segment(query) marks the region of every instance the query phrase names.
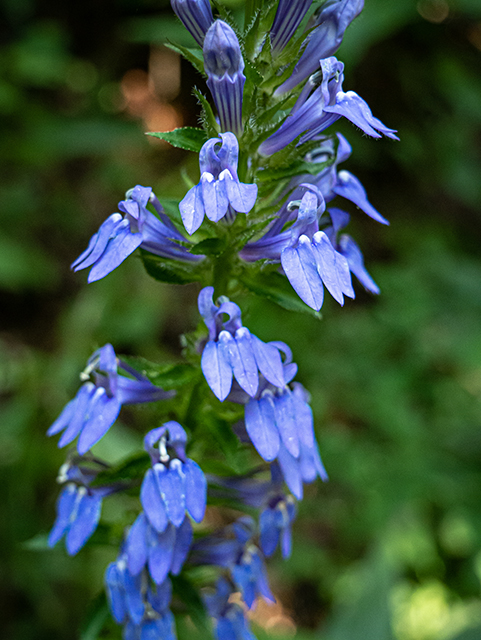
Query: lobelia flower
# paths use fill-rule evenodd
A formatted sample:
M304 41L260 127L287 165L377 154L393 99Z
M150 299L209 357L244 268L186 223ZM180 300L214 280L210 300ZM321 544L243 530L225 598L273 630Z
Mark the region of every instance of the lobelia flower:
M299 187L306 190L300 201L290 202L290 209L298 208L297 219L291 227L274 235L267 234L259 240L245 246L239 253L240 257L249 261L266 258L280 261L284 271L292 286L302 300L317 312L322 306L324 298L324 286L339 304L344 305L344 296L354 298L349 267L346 258L334 248L327 234L319 229L319 223L325 210L324 198L318 188L311 184L304 184Z
M190 549L193 534L191 524L186 512L198 523L202 520L205 512L207 485L205 477L199 466L185 455L186 433L179 423L171 421L149 432L144 439L145 448L151 457L153 467L147 471L142 484L140 496L144 511L138 517L130 529L125 546L129 571L133 575L138 575L147 564L154 583L161 584L169 572L175 575L179 573Z
M243 73L244 63L237 36L231 27L221 20L216 20L210 27L205 36L203 47L204 67L208 77L207 84L210 90L219 115L221 130L233 132L237 135L241 134L243 129L242 122L242 113L243 91L246 77Z
M101 225L97 233L91 239L88 247L70 266L75 272L92 266L88 278L89 284L104 277L116 268L139 247L159 256L187 262L195 262L204 257L190 254L186 248L176 242L187 242L186 238L179 233L163 210L162 206L150 187L143 187L138 185L126 193L126 199L118 203L119 210L125 215L114 213ZM159 219L146 208L150 202L159 215Z
M209 0L171 0L171 5L174 12L184 25L185 27L194 38L199 46L202 47L205 35L214 20L211 7Z
M378 119L374 117L367 103L356 93L352 91L344 92L342 89L344 64L333 57L320 60L321 72L310 77L299 97L290 114L277 131L264 141L259 148L259 152L265 156L269 156L283 148L302 134L299 144L312 139L331 125L341 117L345 117L371 137L380 138L384 135L392 139L398 140L394 130L387 127Z
M278 341L277 346L285 353L284 372L285 384L280 386L274 385L262 379L255 397L246 398L245 407L245 425L248 436L261 457L268 462L276 461L279 468L271 464L271 470L275 482L279 483L279 473L281 473L289 489L298 500L302 499L303 491L303 482L312 483L318 476L326 482L328 477L319 454L314 432L312 411L309 405L309 395L300 383L293 383L289 386L297 371L297 366L292 361L292 353L288 346ZM237 397L237 401L243 401Z
M242 608L237 604L233 603L229 600L234 592L234 587L226 578L220 577L216 584L216 590L214 594L210 594L204 597L207 609L209 613L215 620L215 636L216 640L257 640L250 630Z
M157 401L171 398L176 392L167 392L156 386L117 357L111 344L107 344L92 355L80 377L85 381L77 393L76 397L67 404L60 415L46 433L50 436L64 431L57 446L62 447L70 443L79 435L77 447L79 454L84 454L97 442L101 439L114 423L118 416L122 405ZM119 373L120 369L133 377L127 377Z
M346 30L349 25L362 11L364 4L364 0L327 0L313 18L308 26L314 29L307 35L305 48L290 77L276 90L275 95L289 91L318 69L320 59L332 56L340 46Z
M255 396L259 383L259 372L270 382L279 386L284 385L284 375L281 357L276 343L265 343L249 332L247 328L242 326L240 308L225 297L219 299L221 304L218 308L213 302L214 287L206 287L199 293L198 302L199 311L209 331L209 338L202 352L201 367L208 384L219 400L224 401L231 389L233 376L242 389L250 396ZM227 321L223 320L224 315L229 316Z
M57 517L48 538L48 543L51 548L64 536L67 551L69 555L74 555L81 549L97 528L100 517L103 497L119 490L120 486L98 487L89 487L90 482L95 478L98 472L68 462L60 468L57 482L65 485L61 492L57 501Z
M271 45L273 55L278 55L285 47L292 37L312 4L312 0L279 0L279 2L273 24L270 31Z
M205 215L213 222L217 222L225 216L231 208L238 212L248 213L254 206L257 196L257 185L241 183L237 175L238 157L239 149L237 139L233 133L228 132L219 134L219 138L209 139L203 146L199 155L199 161L201 176L199 183L190 189L179 204L179 208L185 228L190 235L200 227Z
M136 576L130 574L125 553L121 552L117 560L108 566L105 575L105 583L110 610L115 621L119 624L124 624L124 640L146 640L160 637L164 640L176 640L174 617L168 608L171 600L172 590L170 581L166 580L161 584L154 587L146 580L144 575L140 574Z
M276 462L270 466L271 476L270 481L261 481L256 479L252 473L243 476L225 477L210 475L209 479L210 485L218 485L210 488L210 493L213 497L233 499L243 504L261 509L259 521L259 542L264 555L268 557L273 555L280 541L283 558L290 557L291 547L291 528L296 515L296 506L293 496L285 494L282 488L284 480L279 466Z
M275 602L269 586L265 567L261 551L252 541L255 530L255 524L251 517L246 516L241 518L221 531L194 542L190 558L191 564L216 565L227 568L235 585L240 592L246 605L250 608L254 605L257 595L262 595L267 601Z

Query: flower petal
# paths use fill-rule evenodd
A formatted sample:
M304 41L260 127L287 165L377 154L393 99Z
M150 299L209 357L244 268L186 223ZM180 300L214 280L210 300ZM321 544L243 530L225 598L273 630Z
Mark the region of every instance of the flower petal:
M141 245L143 237L141 233L132 233L130 229L130 224L124 228L120 230L116 236L110 240L102 255L94 265L89 273L88 282L91 283L104 277L116 268L132 253Z
M155 474L159 490L165 505L167 516L174 526L177 527L183 522L185 515L185 490L184 475L182 469L182 464L180 460L174 459L167 470L161 465L155 465L153 469Z
M251 334L251 342L258 368L267 381L278 387L283 387L285 383L284 374L284 370L281 357L278 348L273 344L269 343L265 343L255 336Z
M288 247L281 252L281 264L292 286L303 301L317 312L322 306L324 294L322 282L317 270L317 266L309 239L305 235L301 235L299 239L299 244L297 248Z
M74 520L71 525L66 538L66 547L69 555L74 555L79 551L94 532L97 527L100 518L102 501L102 497L94 494L90 496L85 488L81 487L77 491L79 499Z
M91 400L89 407L89 415L80 434L77 447L80 455L85 454L94 444L100 440L115 422L119 414L121 405L119 401L116 397L108 397L104 388L97 388L97 389Z
M282 443L279 449L278 460L280 466L283 473L284 479L287 485L295 497L299 500L301 500L303 496L303 490L302 479L299 467L299 462L289 453Z
M205 211L202 196L202 186L199 184L190 189L179 204L179 208L184 226L187 232L191 235L200 227L204 218Z
M183 466L183 470L185 475L185 496L186 508L188 512L197 523L201 522L205 514L207 491L207 483L203 472L197 463L188 458Z
M188 517L186 517L179 528L177 528L175 542L171 564L171 572L174 576L179 574L186 559L192 543L193 537L193 533L192 526Z
M298 438L294 404L291 396L291 392L287 389L285 392L276 396L274 402L275 415L276 425L283 443L287 450L296 458L299 456L299 442Z
M202 194L206 217L213 222L217 222L224 217L227 212L229 202L228 200L225 181L222 179L215 179L211 173L207 172L202 174L201 178Z
M171 566L172 559L175 540L175 527L169 525L163 533L157 533L154 529L150 528L148 562L149 570L153 580L157 584L161 584L166 578Z
M206 344L202 354L201 367L208 384L213 392L219 400L223 401L228 395L232 385L232 368L224 348L218 342L210 341Z
M61 539L68 529L70 525L70 517L74 509L77 496L76 486L70 482L62 490L57 501L57 516L53 527L48 538L48 544L51 548Z
M147 544L148 529L149 525L145 514L141 512L131 527L126 542L126 548L128 569L132 575L138 575L147 562L148 551Z
M168 523L168 519L165 506L157 484L157 481L153 469L149 469L146 473L143 480L141 488L140 497L141 502L147 517L150 523L155 530L160 533L166 529Z
M245 425L250 438L256 449L263 459L267 461L271 461L275 459L278 453L280 440L278 432L275 423L274 404L271 395L265 395L259 400L252 399L245 405Z
M257 197L258 189L256 184L248 184L242 183L232 177L230 171L226 169L220 174L219 178L225 180L226 191L229 202L236 212L240 212L247 213L251 211L255 204Z

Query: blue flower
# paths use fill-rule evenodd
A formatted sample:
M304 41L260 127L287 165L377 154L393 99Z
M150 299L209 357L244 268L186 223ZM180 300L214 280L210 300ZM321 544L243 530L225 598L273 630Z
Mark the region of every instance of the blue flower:
M289 489L298 500L303 498L303 482L311 483L319 476L323 481L328 479L319 452L314 432L312 411L309 405L309 395L300 383L290 383L297 371L297 366L291 362L292 354L287 345L279 342L275 344L285 353L284 372L285 383L281 385L274 385L262 377L255 397L243 396L238 392L234 400L245 405L245 426L247 434L259 454L265 461L273 463L271 467L274 485L279 483L277 465ZM256 492L252 491L252 499L257 500Z
M199 46L202 47L205 35L213 21L213 15L209 0L171 0L171 5L173 10L189 32L194 38Z
M145 437L145 448L150 454L153 467L146 472L142 485L140 496L143 508L151 526L159 533L164 533L169 523L178 528L183 524L186 511L197 523L203 519L206 505L206 498L207 486L204 474L197 463L185 456L185 448L186 436L184 429L177 422L171 421L160 427L149 432ZM158 450L153 446L158 442Z
M138 185L127 193L127 198L119 203L118 208L124 215L115 212L101 225L97 233L91 238L88 248L72 263L71 267L75 272L92 266L88 278L88 282L93 282L104 277L116 268L139 247L159 256L189 262L195 262L204 257L190 254L185 247L179 245L178 242L186 242L185 238L179 233L163 210L162 206L150 188ZM160 220L147 209L149 202L153 205L160 218Z
M216 640L256 640L250 630L242 608L238 605L229 601L229 599L234 592L233 585L229 583L226 579L221 577L216 584L216 590L214 594L205 595L206 606L209 613L215 620L215 636Z
M221 133L219 138L212 138L205 143L200 151L199 160L201 176L199 183L190 189L179 205L183 223L188 233L192 234L200 227L205 215L213 222L217 222L226 215L230 207L235 211L247 213L253 208L257 197L257 186L253 184L245 184L240 182L237 175L238 157L239 149L237 140L233 132Z
M367 103L356 93L352 91L344 92L342 89L344 64L333 57L320 60L321 72L313 75L306 84L290 114L277 131L261 144L258 151L263 155L269 156L283 148L302 134L300 144L314 138L342 116L349 120L369 136L379 138L383 135L393 139L398 140L394 130L387 127L378 119L374 117Z
M291 547L291 528L296 515L296 508L293 496L285 494L282 488L284 479L278 463L270 465L271 477L269 481L257 479L253 473L242 476L228 477L209 474L210 490L213 497L235 500L242 504L261 509L259 521L260 546L265 556L272 556L281 541L282 554L285 559L290 555ZM258 473L263 473L263 469L259 469Z
M294 498L291 496L275 496L261 513L259 521L260 537L260 545L265 556L269 557L273 555L280 541L281 549L283 558L288 558L291 553L292 539L291 528L296 515L296 507Z
M122 405L157 401L172 397L175 392L166 392L155 386L146 378L117 358L112 345L108 344L95 352L88 361L87 366L81 376L81 380L86 380L77 393L76 397L67 404L60 415L47 432L49 436L64 432L57 446L62 447L70 443L78 436L78 452L82 455L104 436L117 419ZM119 368L133 377L127 377L118 373Z
M159 585L163 583L169 572L175 575L179 574L186 559L192 543L193 536L192 525L186 516L180 526L176 527L169 523L160 534L151 524L143 511L131 527L127 537L125 547L129 572L134 576L138 575L146 565L154 582Z
M95 478L98 472L88 470L74 464L66 463L60 469L57 481L65 485L60 494L57 503L57 517L48 538L48 543L51 548L64 536L68 555L74 555L81 549L97 528L100 517L103 497L118 490L118 487L89 487L90 482Z
M203 48L205 70L208 76L207 82L219 115L221 130L234 132L238 136L242 131L242 106L245 77L243 73L244 63L237 36L231 27L221 20L216 20L210 27L205 36Z
M279 386L284 385L284 376L281 357L276 343L265 343L249 332L247 328L242 326L240 308L225 297L221 298L219 308L213 302L214 287L206 287L200 292L198 300L199 310L209 331L209 339L203 350L201 364L202 370L207 382L215 395L222 401L228 396L232 386L232 378L234 377L242 389L251 396L256 394L259 382L259 371L269 381ZM224 315L228 315L228 321L224 320Z
M161 584L152 586L141 573L135 576L130 573L127 564L127 558L125 552L121 552L117 560L108 566L105 575L105 582L109 606L113 617L116 622L124 625L124 640L151 640L158 638L165 640L175 640L175 625L173 616L169 609L172 593L171 581L166 580Z
M318 69L320 59L332 56L340 46L346 30L349 25L362 11L364 4L364 0L327 0L307 26L312 29L306 39L307 43L299 60L294 69L292 74L276 91L276 95L289 91Z
M312 4L312 0L280 0L270 32L272 51L275 56L282 51L292 37Z
M244 602L251 609L258 595L262 595L267 600L271 602L275 601L270 589L262 553L252 541L255 530L255 524L251 517L244 516L221 531L196 541L192 546L192 552L190 558L191 564L202 564L217 565L229 569L231 577L235 585L242 595Z

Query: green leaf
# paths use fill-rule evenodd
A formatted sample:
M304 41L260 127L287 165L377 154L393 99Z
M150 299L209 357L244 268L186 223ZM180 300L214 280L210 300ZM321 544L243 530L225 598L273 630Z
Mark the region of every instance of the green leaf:
M80 640L96 640L98 639L106 621L109 617L109 609L106 596L105 591L102 591L93 602L90 607L89 611L83 624L80 631Z
M331 160L321 163L305 162L307 161L298 160L286 167L281 167L263 170L259 170L256 177L259 182L274 181L307 173L311 175L316 175L324 169L332 164Z
M245 287L255 294L268 299L285 309L308 314L320 319L322 318L322 314L310 308L300 299L292 288L286 277L276 272L264 273L260 272L255 275L246 275L241 277L240 280Z
M172 50L181 55L192 64L201 75L206 76L204 69L204 65L202 51L196 48L194 49L188 48L181 45L177 44L167 41L164 45Z
M212 255L217 256L223 253L226 246L226 242L225 238L206 238L195 245L190 249L190 253L197 255Z
M186 284L198 281L202 279L202 272L198 265L185 265L173 260L159 258L143 251L142 250L141 255L144 266L148 274L156 280L172 284Z
M19 545L22 549L26 550L37 551L43 551L48 550L51 548L48 544L48 533L37 533L36 535L29 539L23 542Z
M173 593L179 597L186 606L194 624L200 629L209 637L211 637L210 620L207 614L201 597L198 590L184 575L176 576L171 575Z
M164 140L173 146L198 153L207 139L206 135L203 129L192 127L181 127L168 132L148 132L147 135Z
M198 369L188 364L182 363L171 366L165 367L163 371L160 366L158 372L149 376L149 378L153 383L167 391L178 389L191 383L199 377L199 373Z
M141 478L150 466L150 457L144 451L137 453L116 465L105 470L98 474L96 478L92 481L91 486L102 486L107 484L111 484L119 482L128 482Z

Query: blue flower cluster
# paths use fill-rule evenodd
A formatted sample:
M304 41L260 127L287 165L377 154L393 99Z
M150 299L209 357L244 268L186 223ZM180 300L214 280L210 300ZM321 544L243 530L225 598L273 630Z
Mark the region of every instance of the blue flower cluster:
M173 588L193 568L208 564L216 580L200 586L205 609L212 618L217 640L254 640L244 609L235 603L239 593L247 609L253 608L258 597L274 602L264 562L279 549L284 558L290 557L297 500L303 499L304 485L327 477L316 440L309 393L295 378L297 371L289 346L279 341L264 342L243 325L240 307L223 293L233 294L246 283L243 272L261 275L264 267L281 271L303 302L316 311L322 307L326 290L341 305L354 296L352 274L373 294L380 290L366 269L360 248L344 230L351 216L332 200L348 201L378 223L389 224L370 202L358 178L338 166L347 160L352 150L344 136L325 132L338 118L345 118L370 137L397 139L396 132L383 124L356 92L343 90L344 65L334 57L348 26L363 8L363 0L328 0L314 11L312 0L279 0L269 33L253 35L254 26L273 19L274 7L260 7L240 39L231 24L214 17L209 0L171 0L172 8L200 48L190 59L202 56L207 84L218 116L215 123L206 99L209 137L187 128L199 151L200 179L179 202L179 216L172 221L151 188L138 185L129 191L71 267L76 271L89 268L89 283L104 278L139 247L186 273L197 268L195 280L206 277L198 296L198 310L207 330L199 330L184 342L188 359L203 371L191 383L189 401L178 391L163 391L147 368L142 374L118 357L109 343L94 352L81 375L82 386L48 430L48 435L60 434L59 448L77 441L77 451L60 470L61 491L57 504L57 516L48 540L51 547L64 537L68 554L75 555L91 537L100 521L103 498L124 490L139 496L137 517L126 527L117 559L106 569L105 582L111 612L127 640L176 639ZM210 415L220 414L218 401L232 403L221 410L236 416L235 432L242 444L252 445L263 462L246 475L207 475L187 453L187 443L197 446ZM170 400L177 392L176 403L163 404L163 419L144 436L144 452L118 475L89 452L116 422L123 405ZM258 509L258 520L245 516L232 521L228 514L219 529L212 526L217 517L209 518L208 497L231 500L236 510ZM278 178L276 167L284 167L291 154L298 169ZM271 74L265 84L254 62L259 59L258 68ZM221 238L205 237L216 224ZM203 249L188 238L198 233ZM266 105L266 113L257 113L254 105ZM224 267L227 277L217 277Z

